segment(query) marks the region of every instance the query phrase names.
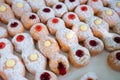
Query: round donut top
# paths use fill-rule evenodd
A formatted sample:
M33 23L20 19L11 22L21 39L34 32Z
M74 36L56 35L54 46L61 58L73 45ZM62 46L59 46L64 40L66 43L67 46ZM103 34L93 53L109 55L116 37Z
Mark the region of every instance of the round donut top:
M12 68L16 65L16 61L13 59L8 59L5 64L7 68Z
M113 15L113 11L109 9L108 9L106 10L105 11L106 15L111 16Z
M0 12L5 12L7 10L6 6L2 6L4 5L0 6Z
M17 43L18 42L22 42L23 41L25 37L22 35L18 35L16 38Z
M50 80L51 79L51 75L47 72L45 72L40 75L40 80Z
M120 37L114 37L114 41L117 43L120 43Z
M6 44L4 42L0 42L0 49L1 49L5 48Z
M118 2L117 1L116 6L120 8L120 2Z

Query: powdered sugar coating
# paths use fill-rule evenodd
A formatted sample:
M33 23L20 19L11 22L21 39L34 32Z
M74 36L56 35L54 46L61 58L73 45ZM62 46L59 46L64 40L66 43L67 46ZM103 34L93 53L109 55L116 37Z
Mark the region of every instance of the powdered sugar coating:
M49 19L47 23L47 26L51 34L55 34L58 30L65 28L65 24L63 20L59 18L55 17L50 19ZM54 18L55 19L59 21L57 23L53 23Z
M93 16L94 15L94 11L93 11L92 7L91 7L87 5L80 5L76 7L75 12L77 14L81 21L84 21L89 18ZM82 12L81 7L85 6L87 9L87 11L83 11Z
M73 11L74 10L76 6L80 4L79 0L75 0L74 2L70 2L70 0L64 0L64 2L67 7L69 11Z
M47 6L51 6L50 7L59 2L59 0L43 0L45 1Z
M48 19L55 17L55 13L53 9L49 7L45 6L42 6L38 11L37 13L41 21L41 22L46 23ZM51 11L48 12L44 12L43 10L45 9L49 9Z
M1 27L0 28L0 38L6 38L8 35L7 30L5 28Z
M9 79L7 80L28 80L28 79L20 75L14 76L16 75L9 77Z
M64 13L68 12L67 8L65 4L61 2L56 3L53 7L54 12L55 10L55 16L58 17L62 17ZM61 8L57 9L56 7L59 5L61 5Z

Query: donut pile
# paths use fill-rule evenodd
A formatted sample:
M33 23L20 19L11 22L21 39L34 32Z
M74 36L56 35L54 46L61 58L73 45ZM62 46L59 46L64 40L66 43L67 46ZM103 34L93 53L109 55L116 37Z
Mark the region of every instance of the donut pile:
M80 68L88 65L92 57L100 54L105 48L109 53L107 59L108 65L113 69L120 72L120 0L0 0L0 20L3 25L4 23L6 27L0 26L0 79L5 80L29 80L24 77L26 70L35 76L35 80L58 80L57 75L64 75L69 72L70 64L75 67ZM94 72L89 72L81 76L80 80L95 80L99 79ZM20 57L14 54L15 51L21 54ZM68 57L62 54L61 52L67 53ZM46 69L48 63L50 71Z

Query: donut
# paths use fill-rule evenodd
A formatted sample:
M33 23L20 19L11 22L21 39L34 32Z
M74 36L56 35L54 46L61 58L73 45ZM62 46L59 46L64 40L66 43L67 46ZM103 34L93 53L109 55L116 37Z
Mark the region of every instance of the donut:
M8 37L8 33L6 29L0 26L0 38L7 38Z

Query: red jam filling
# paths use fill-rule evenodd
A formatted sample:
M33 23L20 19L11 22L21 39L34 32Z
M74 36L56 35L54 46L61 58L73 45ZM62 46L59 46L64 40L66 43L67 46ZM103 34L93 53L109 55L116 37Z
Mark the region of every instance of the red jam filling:
M120 43L120 37L115 37L114 40L116 43Z
M53 18L55 19L52 19L52 23L58 23L58 19L57 18Z
M92 0L93 2L97 2L99 0Z
M78 50L77 49L76 54L78 57L82 57L84 54L85 53L81 50Z
M94 80L92 78L88 78L87 80Z
M32 15L28 18L32 19L36 19L36 16L34 15Z
M43 11L47 13L51 12L50 11L50 9L48 8L44 8Z
M66 67L60 62L58 65L59 74L64 75L66 74Z
M75 0L68 0L71 2L75 2Z
M13 22L13 24L12 22L10 26L13 28L17 27L18 25L18 23L17 22Z
M90 40L89 44L92 46L97 46L98 43L94 40Z
M116 53L116 57L119 61L120 59L120 52Z
M41 73L40 80L50 80L51 76L49 73L45 72L42 74Z
M85 6L82 6L81 9L83 11L87 11L89 9Z
M69 13L68 18L72 20L76 18L74 14L70 14Z
M0 49L3 49L6 45L4 42L0 42Z
M58 4L57 6L56 4L56 9L58 9L62 8L62 5Z
M16 39L18 42L22 42L24 40L24 36L22 35L18 35Z
M35 28L36 31L38 32L42 30L42 26L41 25L37 25Z

